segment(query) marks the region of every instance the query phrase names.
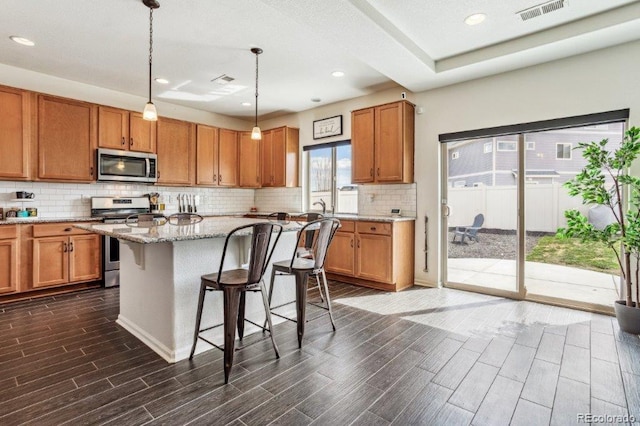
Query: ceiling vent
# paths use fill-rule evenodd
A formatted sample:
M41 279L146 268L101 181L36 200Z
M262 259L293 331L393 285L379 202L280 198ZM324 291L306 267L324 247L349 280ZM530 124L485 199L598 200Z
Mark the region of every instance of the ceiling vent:
M221 75L211 80L211 82L221 85L225 85L235 80L234 78L224 74Z
M569 5L567 0L553 0L521 11L520 11L515 14L519 15L522 21L526 21L561 9Z

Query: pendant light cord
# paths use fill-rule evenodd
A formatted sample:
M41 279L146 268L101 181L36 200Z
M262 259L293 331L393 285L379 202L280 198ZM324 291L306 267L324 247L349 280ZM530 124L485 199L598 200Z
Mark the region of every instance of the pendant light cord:
M255 127L258 127L258 59L259 53L257 50L255 54L256 58L256 75L255 82L256 80L255 97Z
M149 95L149 102L151 102L152 78L152 63L153 41L153 8L149 6L150 14L149 22L150 24L150 32L149 55L149 89L148 91Z

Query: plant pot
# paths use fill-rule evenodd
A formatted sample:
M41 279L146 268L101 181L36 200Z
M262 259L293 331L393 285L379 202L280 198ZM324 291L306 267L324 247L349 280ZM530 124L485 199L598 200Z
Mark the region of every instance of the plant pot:
M640 334L640 309L636 308L635 301L632 307L626 306L626 302L622 300L617 300L614 305L616 316L620 329L628 333L637 335Z

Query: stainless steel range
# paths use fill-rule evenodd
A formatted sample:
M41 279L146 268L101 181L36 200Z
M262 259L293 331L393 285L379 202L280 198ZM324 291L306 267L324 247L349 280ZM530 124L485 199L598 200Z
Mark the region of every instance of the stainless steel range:
M150 202L148 197L92 197L91 202L91 216L106 223L124 223L126 218L131 214L150 213ZM117 239L105 236L103 239L103 278L105 287L119 286L119 242Z

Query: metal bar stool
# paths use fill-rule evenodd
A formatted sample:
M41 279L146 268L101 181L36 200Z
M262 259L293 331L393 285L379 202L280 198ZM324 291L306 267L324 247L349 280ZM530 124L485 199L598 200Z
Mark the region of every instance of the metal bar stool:
M273 212L267 216L267 219L271 221L276 221L281 222L287 224L290 222L290 214L286 212Z
M308 283L309 276L314 275L318 281L321 274L324 287L326 307L320 306L328 311L333 330L336 330L333 318L331 304L324 266L326 255L330 244L340 224L339 220L329 218L310 222L302 228L298 235L298 242L291 259L273 263L268 302L272 314L297 323L298 344L301 348L304 333ZM296 310L297 316L296 320L277 314L272 310L295 302L288 302L271 308L271 303L276 275L294 275L296 284ZM307 231L317 229L317 236L312 247L313 256L307 257L297 257L297 248L300 244L300 240Z
M203 275L201 281L193 344L189 359L193 358L198 338L224 351L224 364L225 384L228 381L233 362L233 357L235 344L236 326L241 341L244 333L244 320L269 332L276 356L279 359L279 354L272 330L273 329L268 301L263 276L274 249L281 235L283 227L279 224L266 222L247 225L236 228L230 232L225 241L222 257L218 273ZM252 229L251 252L247 269L235 269L223 271L226 252L230 238L239 235L248 235ZM201 319L206 291L222 291L224 299L224 323L201 329ZM261 292L266 315L267 328L245 318L244 313L246 291ZM220 326L224 325L224 347L220 347L200 335L203 332ZM273 232L276 232L276 238L270 250L269 247Z

